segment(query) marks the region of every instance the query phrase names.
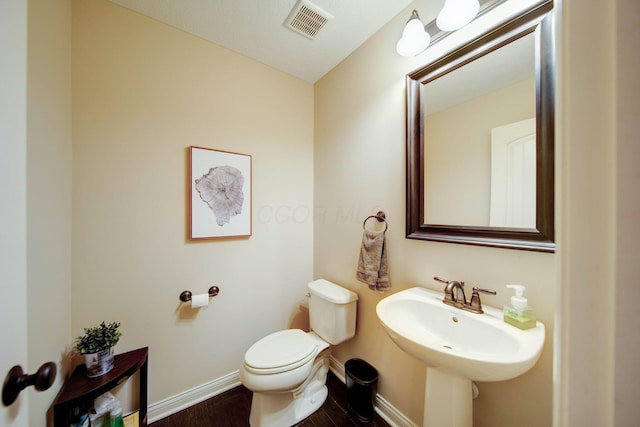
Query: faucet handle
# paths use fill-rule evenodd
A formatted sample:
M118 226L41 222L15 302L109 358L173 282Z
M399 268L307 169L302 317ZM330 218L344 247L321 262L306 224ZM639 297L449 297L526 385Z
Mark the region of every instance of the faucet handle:
M490 289L484 289L476 287L473 287L472 291L472 295L468 307L473 312L480 314L484 312L481 302L479 294L480 292L486 294L495 295L498 293L494 290Z

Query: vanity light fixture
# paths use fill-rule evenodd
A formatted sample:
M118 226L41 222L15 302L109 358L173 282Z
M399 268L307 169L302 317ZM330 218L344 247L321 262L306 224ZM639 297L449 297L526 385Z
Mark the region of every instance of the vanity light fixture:
M445 5L438 15L436 21L437 27L444 31L454 31L463 27L471 22L476 16L480 8L479 0L445 0Z
M435 41L442 37L442 32L449 32L457 30L468 24L479 14L487 11L506 0L445 0L445 4L437 17L435 21L426 26L422 22L419 17L418 12L414 10L404 29L401 37L396 46L396 52L402 56L416 56L424 51L428 47L431 42L431 36L428 31L434 31L435 37Z
M403 56L415 56L423 52L428 46L431 40L431 38L420 18L417 11L413 10L412 14L403 31L402 36L397 43L396 48L397 53Z

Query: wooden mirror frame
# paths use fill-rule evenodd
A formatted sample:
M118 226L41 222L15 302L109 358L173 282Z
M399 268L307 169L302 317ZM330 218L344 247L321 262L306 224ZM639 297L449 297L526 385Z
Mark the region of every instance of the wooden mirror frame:
M554 128L555 59L552 16L552 2L548 1L490 31L432 63L406 75L407 119L406 238L546 252L555 252L554 233ZM520 228L477 226L439 225L425 224L424 211L425 202L424 183L424 101L421 89L423 85L519 38L538 29L536 61L536 228Z

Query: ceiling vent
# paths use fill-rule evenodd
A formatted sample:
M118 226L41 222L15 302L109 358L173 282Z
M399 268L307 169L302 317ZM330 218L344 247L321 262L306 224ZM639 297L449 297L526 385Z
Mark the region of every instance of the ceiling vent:
M333 19L334 17L319 7L306 0L298 0L294 7L285 21L284 25L294 31L302 35L311 39L314 39L319 32L329 20Z

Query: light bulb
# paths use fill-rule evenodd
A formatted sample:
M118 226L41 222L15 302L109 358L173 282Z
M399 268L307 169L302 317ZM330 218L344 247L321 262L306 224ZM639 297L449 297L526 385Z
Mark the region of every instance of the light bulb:
M404 28L402 36L397 43L396 48L397 53L403 56L416 56L425 50L428 46L431 39L417 13L418 12L414 10L411 17Z
M476 16L479 10L479 0L445 0L445 5L438 15L436 21L437 27L444 31L454 31L463 27L472 21Z

